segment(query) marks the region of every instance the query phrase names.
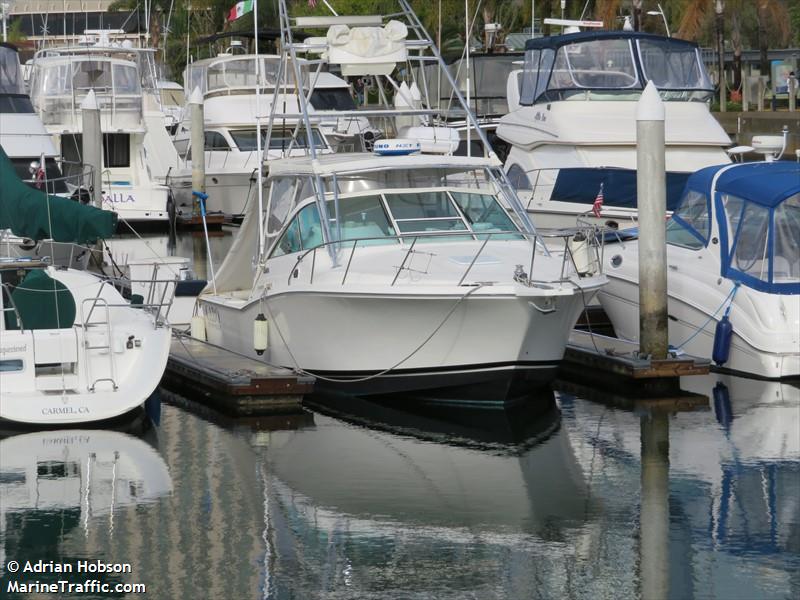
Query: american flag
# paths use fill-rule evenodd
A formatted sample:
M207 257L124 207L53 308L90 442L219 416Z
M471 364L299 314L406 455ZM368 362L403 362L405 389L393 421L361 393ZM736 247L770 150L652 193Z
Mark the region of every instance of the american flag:
M600 218L604 199L603 190L604 183L601 183L600 188L592 206L592 212L596 218Z

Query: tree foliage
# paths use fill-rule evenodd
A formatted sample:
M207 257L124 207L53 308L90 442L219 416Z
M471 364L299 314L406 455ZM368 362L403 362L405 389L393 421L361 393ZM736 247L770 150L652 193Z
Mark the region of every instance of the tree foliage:
M222 47L200 47L195 41L217 32L235 30L253 30L253 17L251 13L229 24L226 16L237 0L151 0L151 44L160 48L170 76L178 79L185 65L188 38L192 59L202 58L221 51ZM800 45L800 0L725 0L724 25L727 43L734 48L782 47ZM664 34L664 24L661 16L647 15L648 11L657 10L658 0L568 0L564 17L576 19L582 17L602 20L607 28L620 29L626 16L638 15L641 30ZM461 52L465 40L464 25L465 0L409 0L421 21L433 38L446 50ZM708 46L715 45L714 0L659 0L672 34ZM508 33L531 26L531 0L467 0L470 17L475 23L472 34L474 39L482 39L485 23L499 23L502 27L500 41ZM339 13L384 14L397 11L395 0L327 0ZM323 0L287 0L293 15L329 14ZM277 0L259 0L259 20L261 27L278 28ZM561 17L560 2L552 0L535 0L535 16L538 21L548 16ZM117 0L112 6L122 10L142 9L144 0Z

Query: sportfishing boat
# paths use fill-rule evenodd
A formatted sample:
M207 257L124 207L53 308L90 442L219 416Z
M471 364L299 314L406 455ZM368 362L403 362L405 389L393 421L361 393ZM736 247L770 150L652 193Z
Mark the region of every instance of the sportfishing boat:
M157 386L166 366L171 337L163 318L171 299L167 294L155 301L138 298L128 301L107 281L89 272L62 267L57 268L43 261L12 256L0 259L0 420L46 426L106 420L123 415L141 406ZM35 240L44 238L66 243L87 244L111 235L116 227L116 214L33 189L17 178L5 156L0 156L0 173L4 186L0 206L0 229L11 229L14 234Z
M92 89L100 109L103 142L101 183L103 207L117 212L122 220L132 222L167 222L169 189L164 183L169 167L178 161L166 130L155 78L152 50L118 46L101 39L100 44L74 47L50 48L37 52L33 60L30 87L32 103L54 141L59 152L68 163L82 164L82 129L81 104Z
M704 168L690 177L682 198L667 227L669 342L677 350L713 360L719 368L766 378L800 377L800 179L800 163L772 162L736 164ZM609 284L598 296L618 336L630 340L638 339L638 245L634 240L606 245L604 258Z
M703 167L731 162L725 151L731 140L708 110L713 89L696 43L639 32L619 31L593 31L531 39L526 44L524 66L509 75L509 114L500 119L496 135L511 145L504 167L528 210L536 214L539 227L574 225L576 216L585 215L594 222L620 226L630 225L636 215L636 104L647 82L653 80L665 102L666 122L667 209L674 210L689 175ZM602 203L592 215L591 211L599 195Z
M317 386L360 394L404 392L499 401L550 382L564 353L567 337L584 305L605 282L597 267L586 231L558 233L569 247L558 253L547 251L494 156L457 156L421 151L425 144L412 138L376 141L374 152L321 153L310 124L321 118L307 109L305 94L298 94L308 155L269 160L264 208L251 203L235 242L212 283L199 298L202 321L196 324L211 343L318 376ZM385 88L400 89L390 76L398 63L442 61L407 2L400 0L398 13L390 20L373 17L380 25L362 25L363 17L313 17L314 27L328 27L327 49L319 60L339 66L344 74L377 77ZM294 71L293 81L303 80L296 52L293 28L310 26L303 18L290 19L281 1L283 46ZM365 111L372 119L384 119L383 132L400 118L435 114L435 109L398 109L390 104ZM458 93L462 114L472 118Z
M205 183L208 196L206 209L210 212L221 212L232 218L239 219L245 214L248 204L257 202L256 171L259 166L256 119L262 119L261 145L265 159L287 155L308 155L304 136L292 136L300 114L299 102L293 86L277 87L281 57L277 55L263 55L226 53L213 58L200 60L190 64L184 72L187 99L197 89L202 95L204 122ZM192 196L192 163L189 110L187 104L173 141L179 155L184 158L170 174L169 181L175 195L178 211L190 213L195 202ZM329 72L310 73L311 80L304 88L309 98L309 111L322 112L356 109L347 82ZM362 117L339 118L316 121L313 128L316 144L322 153L331 152L334 147L370 130L368 120ZM278 104L282 118L267 137L266 122L274 103Z

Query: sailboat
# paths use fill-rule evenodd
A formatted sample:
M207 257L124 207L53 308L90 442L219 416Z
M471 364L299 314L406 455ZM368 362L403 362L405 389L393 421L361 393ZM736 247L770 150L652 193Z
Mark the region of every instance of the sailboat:
M168 293L158 300L138 298L128 301L106 280L86 271L54 266L45 260L7 256L0 259L0 420L44 426L103 421L124 415L140 407L157 386L166 367L172 337L164 319L171 299ZM0 229L9 229L16 235L34 240L47 239L65 243L88 244L111 235L116 227L117 214L43 192L25 185L16 175L9 159L0 148L0 177L4 183L0 195Z

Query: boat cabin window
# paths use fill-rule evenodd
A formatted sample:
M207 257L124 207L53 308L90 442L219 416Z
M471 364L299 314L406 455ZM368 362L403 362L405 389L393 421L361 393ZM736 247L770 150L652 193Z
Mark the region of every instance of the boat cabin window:
M185 95L183 89L161 88L160 93L161 102L166 106L174 106L183 107L185 100Z
M732 269L766 283L787 283L800 281L800 254L797 249L800 245L800 193L787 198L773 208L744 200L731 194L723 194L722 198L727 226L723 238L727 243L727 252L729 265Z
M130 135L125 133L112 133L114 134L103 133L104 168L125 167L130 167Z
M339 207L341 226L341 241L370 238L393 237L397 235L385 211L384 206L379 195L339 198ZM336 203L329 199L327 209L332 221L331 228L332 235L336 237L339 229L335 221ZM372 243L381 243L381 240L368 240L364 245Z
M348 88L318 88L313 91L309 101L315 110L334 110L338 111L355 110L356 106Z
M316 204L312 203L300 210L280 239L271 256L280 256L314 248L322 244L323 239L319 214Z
M707 246L710 224L708 207L709 203L706 195L689 189L682 199L680 204L667 225L666 239L669 244L696 250Z
M569 44L558 49L555 62L548 89L586 88L591 89L617 89L638 87L638 78L634 62L633 50L629 40L621 39L605 39Z
M10 94L17 95L26 93L22 74L17 53L16 51L10 48L0 47L0 94Z
M794 281L800 281L800 192L786 199L775 209L774 218L774 264L773 281L789 280Z
M230 147L226 139L221 133L214 131L206 131L204 135L204 144L205 150L224 151L230 151Z
M645 80L652 80L659 90L709 90L714 89L701 62L698 50L693 46L685 44L677 44L669 40L659 40L641 39L637 41Z
M445 192L405 193L388 195L386 199L390 210L398 227L402 233L414 233L432 231L467 230L466 224Z
M263 127L261 133L262 149L288 149L291 144L293 149L302 149L307 148L307 137L304 130L300 130L292 145L292 135L295 130L273 130L268 147L266 143L267 128ZM257 150L256 128L247 130L234 130L230 131L233 140L239 150L243 152ZM314 145L318 148L323 148L327 145L318 130L312 129Z
M514 164L508 169L507 175L512 186L517 190L531 190L532 188L529 178L523 169L518 164Z

